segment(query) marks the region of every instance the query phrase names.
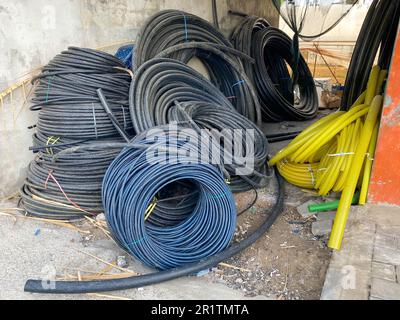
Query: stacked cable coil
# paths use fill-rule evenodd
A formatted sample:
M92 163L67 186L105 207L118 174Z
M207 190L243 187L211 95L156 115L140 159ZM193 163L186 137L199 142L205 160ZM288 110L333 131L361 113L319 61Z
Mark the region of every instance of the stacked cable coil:
M88 49L71 47L54 58L33 81L35 88L31 110L39 111L38 120L31 150L38 154L28 167L27 179L20 193L22 206L28 214L42 218L60 220L69 220L78 219L84 216L94 216L102 212L101 191L102 180L108 167L121 150L121 146L112 146L124 141L118 136L118 131L103 106L97 92L100 88L106 97L108 106L123 129L132 134L132 122L129 111L129 91L131 75L117 58L99 51ZM95 148L89 148L93 143L97 143Z
M298 135L286 148L282 150L270 161L270 165L277 165L280 172L289 182L300 187L314 189L321 195L327 195L331 192L342 192L340 204L329 244L331 248L340 249L342 239L347 218L357 186L360 190L359 204L365 204L369 185L369 181L379 128L378 118L383 104L382 92L388 73L375 65L370 75L366 91L362 93L348 112L340 111L332 114L318 121Z
M45 218L57 220L71 220L79 218L83 215L94 216L102 212L101 191L102 180L109 165L120 152L121 148L109 149L106 150L100 147L97 150L73 152L64 154L61 152L55 155L41 152L37 154L35 160L29 165L27 179L20 193L25 210L30 214L41 218Z
M317 94L313 78L308 66L301 54L298 62L295 62L292 41L285 33L276 28L270 26L266 20L256 17L247 17L235 30L232 35L232 42L236 49L240 50L256 60L254 64L243 61L248 76L256 87L260 101L264 120L271 121L294 120L305 120L314 118L318 110L318 101ZM287 65L289 64L292 70L296 70L297 78L293 80Z
M51 136L66 137L76 139L95 139L115 136L116 132L114 127L103 108L96 93L97 89L102 89L115 116L128 132L132 129L132 123L129 113L129 88L131 80L131 76L121 61L114 57L105 53L89 49L71 47L57 56L44 67L40 75L32 80L35 87L35 94L32 100L31 111L40 111L38 119L37 128L41 133Z
M230 187L233 192L240 192L249 190L253 188L259 188L264 187L266 178L265 165L269 150L269 145L263 133L251 121L228 108L209 103L199 102L187 102L175 106L170 111L170 120L182 123L186 121L192 121L201 129L206 130L210 133L220 149L221 161L230 177ZM235 154L232 150L239 150L241 154ZM251 159L251 165L245 162Z
M254 166L255 171L240 176L234 173L241 164L228 163L227 169L232 176L231 187L234 192L250 190L255 187L265 186L265 165L268 152L268 142L255 124L237 112L227 98L203 76L193 69L178 61L165 58L156 58L147 62L136 71L132 82L130 92L130 108L133 124L136 132L141 132L157 126L168 124L172 122L178 122L190 120L195 120L190 117L198 118L200 129L213 129L220 132L226 129L232 130L241 129L243 135L245 130L252 130L255 134L255 138L250 142L255 149ZM176 109L177 103L181 105L191 105L188 117L181 115L180 108ZM222 149L222 144L218 147Z
M173 133L167 128L168 136L158 136L156 140L152 135L145 134L137 136L123 152L113 162L105 175L102 194L106 217L111 232L120 245L138 259L147 265L162 270L173 268L198 261L222 251L230 245L236 226L236 211L235 202L232 194L225 182L224 175L219 168L210 164L199 163L197 158L192 154L199 155L201 149L198 144L179 139L179 127L176 134L176 139L172 138ZM189 181L195 184L199 194L196 206L188 217L177 225L166 227L156 226L146 220L152 215L152 204L159 191L169 187L174 182ZM186 154L187 149L191 150L190 155Z
M135 131L139 133L148 130L155 126L169 124L168 113L171 107L175 106L175 101L183 102L192 101L198 101L212 103L235 110L229 100L214 86L204 77L200 73L180 62L170 59L161 58L150 60L140 67L135 73L130 89L130 112Z
M168 10L159 13L149 19L139 34L137 41L137 49L135 53L135 65L137 69L151 59L157 57L167 57L187 63L196 56L203 64L208 72L211 81L231 102L237 111L259 125L261 125L261 109L255 89L243 70L241 59L252 62L253 60L239 51L234 50L232 45L219 30L215 29L211 24L197 16L182 11Z

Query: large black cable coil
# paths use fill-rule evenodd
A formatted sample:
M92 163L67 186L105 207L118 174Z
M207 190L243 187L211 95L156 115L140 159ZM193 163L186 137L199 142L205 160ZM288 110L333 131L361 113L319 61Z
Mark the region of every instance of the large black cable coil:
M20 192L21 198L21 204L28 214L36 217L60 220L72 220L81 218L84 216L94 216L102 212L101 188L104 175L108 167L115 158L121 151L120 147L103 148L100 144L114 143L119 140L110 140L98 141L99 145L89 151L82 149L78 150L68 149L55 153L57 146L52 145L37 154L34 160L30 163L26 181Z
M251 82L246 78L239 55L246 60L253 61L241 53L233 50L232 44L225 38L223 34L208 22L194 15L182 11L169 10L158 13L149 19L138 35L134 66L138 69L149 60L158 56L169 49L168 54L169 58L187 63L196 56L204 65L209 75L212 83L229 98L237 111L259 125L261 125L261 113L258 98Z
M170 47L187 42L206 42L223 45L232 48L231 43L226 39L224 35L207 21L195 15L181 11L175 10L166 10L158 13L151 17L144 25L139 33L137 40L137 45L133 65L137 68L147 61L155 57L161 52ZM181 52L176 52L172 58L180 60Z
M208 102L223 106L234 110L230 101L213 85L203 76L193 69L178 61L170 59L163 58L161 59L153 59L145 63L135 72L130 91L130 113L132 118L133 126L136 132L140 133L155 126L168 124L169 121L167 116L171 107L175 106L175 101L182 102L193 101Z
M399 23L400 11L400 1L386 0L375 0L371 5L362 27L356 44L347 74L344 92L342 100L342 110L348 110L362 93L367 85L371 69L379 51L379 66L383 69L388 69L390 64L396 37Z
M266 179L266 163L269 150L269 146L266 138L262 131L249 120L238 113L228 108L209 103L199 102L188 102L177 105L169 111L169 117L170 121L175 121L179 123L183 123L188 121L194 122L199 129L207 130L221 150L217 153L221 156L220 162L225 168L230 177L230 187L233 192L240 192L247 191L251 189L265 187Z
M211 43L192 42L177 45L169 48L158 54L158 58L173 56L177 51L182 53L179 57L180 61L186 64L194 57L201 59L208 72L211 81L231 102L234 107L239 113L252 121L261 127L262 120L261 113L261 108L256 90L253 86L251 81L247 76L240 61L237 59L240 58L250 63L255 63L253 59L239 51L233 49L229 47L222 46Z
M226 124L222 118L214 129L221 130L229 123L230 129L252 129L256 134L255 148L260 152L255 162L255 173L248 176L233 176L231 185L232 191L246 191L256 187L263 186L263 178L265 178L265 166L268 149L268 143L257 126L238 113L227 98L203 76L193 69L178 61L164 58L157 58L147 62L138 69L131 84L130 97L130 110L134 127L136 132L142 132L157 126L168 124L172 121L183 120L172 115L171 110L175 109L177 103L207 106L207 110L218 109L213 111L214 115L225 118ZM230 167L230 174L240 166Z
M234 198L225 181L224 176L219 167L207 162L197 161L202 148L198 141L187 140L182 133L185 128L177 127L177 131L173 131L168 127L163 128L155 128L136 137L132 140L129 147L125 148L110 166L104 178L102 194L106 217L109 228L113 236L119 244L139 260L151 267L163 270L177 267L190 263L196 262L213 255L227 248L231 242L236 228L236 210ZM188 217L174 226L166 227L155 226L147 219L152 215L151 206L159 192L180 181L186 182L191 181L198 193L198 198L195 206Z
M256 17L247 17L234 31L232 35L232 40L236 49L241 50L255 59L255 64L251 65L244 61L245 69L257 90L260 100L264 120L271 121L296 120L307 120L315 117L318 110L318 101L316 89L312 75L306 62L301 55L297 67L295 65L292 40L283 32L276 28L269 26L267 21ZM298 79L297 83L293 83L291 74L287 66L288 64L292 70L298 70Z
M94 139L115 136L117 132L100 103L96 90L102 89L115 116L128 132L133 128L129 113L129 88L131 80L131 74L118 59L110 55L96 50L70 47L67 51L63 51L47 64L38 76L32 80L35 87L31 110L39 112L37 127L41 133L51 136L65 137L77 139Z

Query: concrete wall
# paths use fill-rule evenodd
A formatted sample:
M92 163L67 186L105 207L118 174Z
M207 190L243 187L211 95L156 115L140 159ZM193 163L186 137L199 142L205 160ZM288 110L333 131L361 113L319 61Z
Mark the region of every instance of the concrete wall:
M109 46L114 43L121 44L127 41L134 41L138 31L148 17L160 10L167 9L178 9L194 13L212 22L211 0L46 0L0 0L0 92L12 85L26 78L27 73L45 64L55 55L70 45L97 48L105 46L104 50L114 53L118 45ZM29 89L28 85L15 91L12 97L8 96L0 105L0 199L6 195L18 190L25 177L25 169L33 156L28 147L32 144L31 139L32 131L26 128L36 122L36 113L30 112L28 103L24 105L23 93ZM236 19L227 16L228 9L240 10L259 15L264 13L271 0L248 1L218 0L218 11L222 30L228 34Z

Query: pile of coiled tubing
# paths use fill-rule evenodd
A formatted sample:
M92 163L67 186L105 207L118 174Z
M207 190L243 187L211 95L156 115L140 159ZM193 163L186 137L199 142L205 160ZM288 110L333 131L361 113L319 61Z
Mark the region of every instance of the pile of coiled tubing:
M148 20L139 34L133 59L133 72L128 71L118 59L94 50L72 48L54 58L35 80L37 84L32 110L39 110L39 120L32 150L39 152L37 160L32 164L28 180L22 192L23 205L29 214L50 218L68 219L99 213L103 208L111 235L119 245L145 264L159 270L168 270L157 274L112 282L92 283L57 283L55 289L48 292L68 293L102 291L130 288L172 279L210 267L239 252L257 240L272 224L283 209L283 190L280 175L276 174L279 188L277 202L265 222L256 232L240 243L232 245L237 213L232 193L265 187L270 177L266 164L269 151L268 141L259 128L262 118L272 120L290 119L305 120L315 116L315 88L307 66L301 61L302 83L300 104L295 104L294 86L285 64L291 62L291 43L289 37L269 27L264 47L254 52L244 52L232 43L218 30L201 18L182 11L168 10L159 13ZM235 174L240 164L218 165L197 163L185 153L188 148L196 154L204 149L186 139L171 143L170 137L184 129L206 130L210 136L225 129L253 130L254 164L255 170L245 175ZM266 82L257 81L250 66L256 63L263 65L277 65L269 73ZM165 130L170 123L177 123L177 132L168 131L167 137L147 138L153 129ZM200 59L207 71L206 77L186 65L193 58ZM33 292L47 292L34 281L28 281L25 290ZM274 96L260 96L262 87L274 86ZM222 138L220 142L213 142L213 149L222 149L226 141ZM158 156L179 161L176 163L160 163ZM234 145L243 145L244 135L235 138ZM103 203L99 202L99 179L102 179L101 196ZM263 53L267 47L270 55ZM88 199L91 194L97 199Z
M302 188L315 189L319 194L324 196L332 192L342 192L341 199L328 246L339 251L347 218L357 186L361 189L360 204L365 204L370 178L372 164L379 128L378 118L382 108L383 98L382 99L383 85L389 73L375 65L370 75L367 88L347 112L339 111L320 120L305 130L284 149L279 152L274 158L269 161L270 165L277 165L279 171L287 181Z

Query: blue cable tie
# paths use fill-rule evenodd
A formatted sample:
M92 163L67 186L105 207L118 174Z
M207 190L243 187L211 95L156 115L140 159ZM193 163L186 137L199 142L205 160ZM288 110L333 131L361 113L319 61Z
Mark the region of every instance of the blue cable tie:
M245 80L241 80L236 83L232 85L232 89L233 88L236 86L241 85L245 83Z
M185 40L188 41L188 32L187 23L187 19L186 15L183 14L184 18L185 34Z

